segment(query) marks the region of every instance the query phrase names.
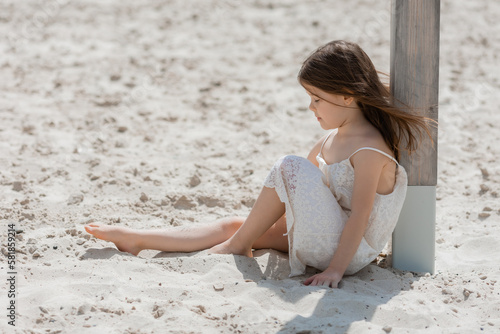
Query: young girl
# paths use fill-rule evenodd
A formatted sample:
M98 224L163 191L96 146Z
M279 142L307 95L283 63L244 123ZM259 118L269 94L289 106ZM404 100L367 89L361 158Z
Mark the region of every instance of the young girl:
M307 279L304 285L337 287L344 274L354 274L374 260L392 235L406 194L407 178L404 168L398 164L402 137L406 139L404 148L410 152L416 148L418 134L429 132L425 118L403 111L395 106L386 86L382 84L370 59L357 44L344 41L333 41L319 48L305 61L298 75L299 81L311 98L309 107L323 129L334 129L314 145L307 159L296 156L285 156L278 160L266 178L261 192L247 218L233 217L219 220L213 224L165 230L134 230L129 228L91 224L85 226L86 231L98 238L114 242L118 249L136 255L143 249L177 252L189 252L207 249L212 253L226 253L252 256L252 249L270 248L289 253L291 276L304 274L307 264L323 271Z

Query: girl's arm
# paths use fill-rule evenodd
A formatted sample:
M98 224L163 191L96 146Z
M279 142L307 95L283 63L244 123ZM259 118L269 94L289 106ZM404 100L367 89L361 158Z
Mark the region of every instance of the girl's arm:
M358 248L363 237L369 220L375 198L376 192L383 167L388 163L388 159L384 156L376 152L365 150L359 152L350 159L353 163L355 176L353 192L351 204L351 215L347 221L341 236L340 241L328 268L323 272L307 279L303 284L316 286L317 285L329 286L336 288L342 278L347 267L351 261Z

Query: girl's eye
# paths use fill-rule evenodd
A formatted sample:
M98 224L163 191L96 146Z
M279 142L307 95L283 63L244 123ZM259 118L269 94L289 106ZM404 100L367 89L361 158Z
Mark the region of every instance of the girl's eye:
M315 103L317 103L321 100L319 99L314 100Z

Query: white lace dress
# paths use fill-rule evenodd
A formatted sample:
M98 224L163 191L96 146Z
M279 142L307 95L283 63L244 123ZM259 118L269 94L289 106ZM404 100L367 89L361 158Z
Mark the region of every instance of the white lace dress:
M264 182L264 186L275 189L281 201L285 204L287 231L289 246L289 258L291 270L290 276L300 275L304 273L307 265L323 270L327 268L338 245L342 231L350 214L351 202L354 180L354 170L349 159L359 151L364 149L373 150L385 155L397 162L390 156L383 152L373 148L365 147L353 153L349 158L338 163L327 165L321 155L322 148L316 158L319 164L319 169L306 158L290 155L280 158L272 168ZM392 193L385 195L377 194L373 206L366 231L358 249L344 274L350 275L355 273L373 261L378 255L390 238L395 227L406 195L407 185L407 176L403 167L398 164L395 186Z

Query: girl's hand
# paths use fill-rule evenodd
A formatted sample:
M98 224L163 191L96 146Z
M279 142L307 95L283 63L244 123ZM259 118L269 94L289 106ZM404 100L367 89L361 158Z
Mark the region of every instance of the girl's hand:
M337 272L329 268L326 269L326 270L321 273L314 275L309 278L303 283L304 285L317 286L322 286L334 288L337 288L339 283L342 278L342 275L341 275Z

